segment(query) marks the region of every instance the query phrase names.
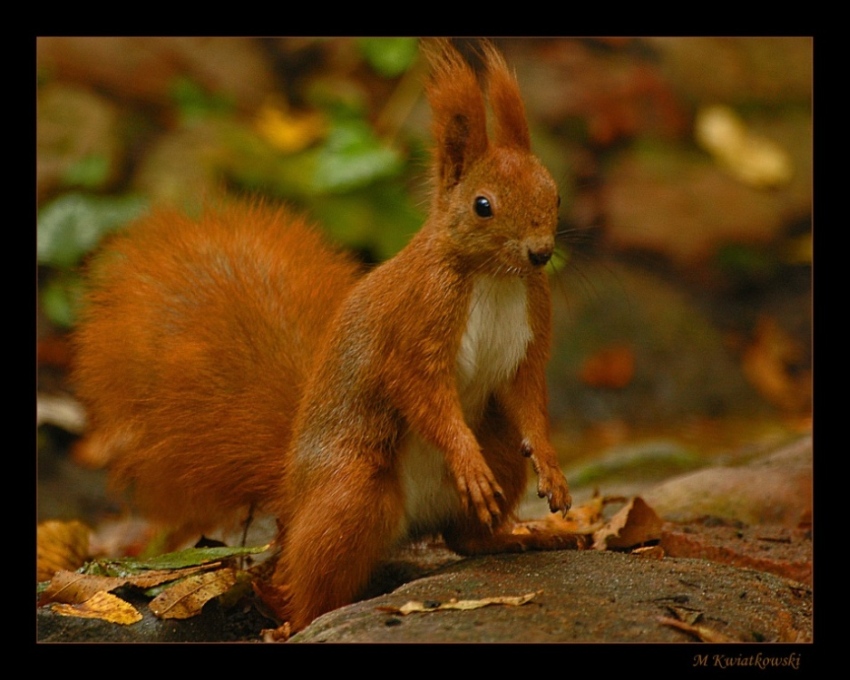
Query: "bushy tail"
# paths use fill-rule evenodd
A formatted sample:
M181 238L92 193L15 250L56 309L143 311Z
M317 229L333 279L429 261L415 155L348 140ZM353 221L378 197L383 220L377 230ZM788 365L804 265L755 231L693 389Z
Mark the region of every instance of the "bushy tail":
M75 385L90 415L90 434L86 446L111 463L113 481L131 488L138 507L149 517L189 534L243 517L243 507L269 505L281 491L293 420L315 351L331 317L357 277L357 264L328 246L319 233L299 217L282 208L237 204L208 212L197 221L169 210L152 214L112 240L91 264L87 297L76 335Z

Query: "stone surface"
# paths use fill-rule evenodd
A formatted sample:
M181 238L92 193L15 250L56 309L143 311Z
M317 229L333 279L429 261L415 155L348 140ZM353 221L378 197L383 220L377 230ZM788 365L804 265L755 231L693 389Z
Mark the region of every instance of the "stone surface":
M811 436L806 436L770 454L742 466L720 466L708 468L670 479L647 492L644 498L660 515L669 520L687 522L706 516L719 517L752 525L765 524L777 524L792 528L811 520L813 497L813 452Z
M667 558L658 560L611 552L572 551L477 558L468 560L401 587L393 593L327 613L290 640L294 642L689 642L695 638L659 620L665 617L695 622L731 640L746 642L801 642L811 638L812 591L804 585L769 574L715 564L702 560ZM402 616L380 608L400 607L410 600L436 602L522 595L539 592L530 603L522 606L493 606L467 611L448 610Z
M811 586L813 582L812 528L789 529L781 526L763 526L751 527L743 525L718 522L709 519L697 524L680 525L668 524L663 530L660 544L668 556L675 557L692 557L776 574Z

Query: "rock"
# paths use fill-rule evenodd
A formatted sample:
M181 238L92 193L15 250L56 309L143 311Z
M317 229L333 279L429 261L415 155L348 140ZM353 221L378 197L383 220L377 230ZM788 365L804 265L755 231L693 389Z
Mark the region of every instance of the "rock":
M807 435L774 452L741 466L721 466L704 469L673 478L642 494L645 500L660 515L670 521L686 522L707 516L739 521L747 525L774 524L792 528L811 519L813 496L813 453L811 436Z
M660 544L668 556L675 557L692 557L772 573L811 586L813 581L812 540L811 528L790 529L786 527L765 525L749 527L736 522L725 522L707 518L701 522L684 525L667 524L663 530Z
M662 622L664 618L695 622L720 636L737 641L800 642L812 638L812 590L798 583L771 575L693 559L647 559L621 553L589 551L565 551L484 557L466 560L406 585L389 594L351 605L324 615L291 639L291 643L318 642L488 642L492 643L551 642L682 642L694 640L693 636ZM529 603L518 607L497 605L465 611L450 610L400 615L384 608L398 608L412 600L432 603L537 593Z

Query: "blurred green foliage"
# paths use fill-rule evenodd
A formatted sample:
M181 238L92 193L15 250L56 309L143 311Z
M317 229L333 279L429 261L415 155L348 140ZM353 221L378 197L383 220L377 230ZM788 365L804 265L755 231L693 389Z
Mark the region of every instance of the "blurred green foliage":
M368 62L377 72L386 77L394 77L402 74L412 65L418 55L418 40L414 38L395 37L393 38L361 38L358 42L360 49Z
M69 272L61 272L51 278L40 288L40 297L42 310L52 323L61 328L71 328L75 322L77 305L82 293L82 281L79 276Z
M137 196L107 197L77 193L62 195L47 205L39 212L37 230L37 263L63 269L77 266L82 258L95 247L103 236L118 229L141 214L147 207L147 200Z
M170 88L170 97L182 120L188 120L213 114L229 115L234 111L235 103L231 98L207 90L188 78L182 76L174 79Z
M179 147L184 160L236 194L267 194L294 204L324 225L341 244L369 253L376 261L394 256L421 224L423 215L410 198L407 188L411 173L410 150L379 138L373 126L365 98L351 100L342 94L313 102L314 112L322 122L321 132L296 151L278 149L258 128L255 120L238 114L234 101L182 76L170 86L168 107L174 112L174 131L206 129L194 138L195 147ZM85 191L102 191L110 169L108 159L91 154L70 165L61 178L64 188L82 190L59 195L41 208L38 216L37 239L38 262L42 269L40 296L43 309L52 322L64 327L73 325L74 300L81 285L74 270L105 235L126 225L148 208L148 200L132 195L106 196ZM379 78L397 78L415 63L419 47L415 38L358 38L356 52ZM193 185L160 171L160 177L191 193ZM199 207L203 198L195 193L185 198L187 210Z
M333 119L330 131L323 145L315 149L315 165L313 175L314 190L318 193L333 193L344 192L367 185L376 180L398 175L402 168L402 158L398 151L382 144L366 121L352 116L338 116Z
M60 196L46 205L38 214L37 235L37 260L39 264L53 269L53 275L47 278L40 291L42 309L50 320L58 326L68 328L74 324L76 303L79 298L82 284L76 269L86 254L92 251L105 235L120 228L143 213L149 207L146 200L137 196L108 197L78 193L71 193Z
M739 285L746 283L755 284L762 284L775 276L779 268L778 258L768 248L736 243L730 243L719 248L715 256L715 263L717 267L725 276Z
M105 184L110 174L110 160L105 154L90 154L80 159L65 170L62 176L62 180L65 185L91 189L99 188Z

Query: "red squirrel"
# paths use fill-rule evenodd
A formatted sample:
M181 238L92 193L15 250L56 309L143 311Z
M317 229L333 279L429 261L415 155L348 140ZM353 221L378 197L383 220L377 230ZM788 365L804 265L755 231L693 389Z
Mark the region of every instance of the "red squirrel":
M268 591L280 617L298 631L322 613L354 601L380 561L403 541L441 533L449 547L462 554L576 547L576 536L540 522L518 532L514 512L527 485L527 457L538 475L537 489L553 512L567 513L572 499L549 437L545 372L551 337L550 289L545 266L554 254L559 199L556 183L531 151L529 131L517 82L497 50L486 41L481 48L494 131L488 136L485 97L474 71L447 40L424 46L432 70L426 93L433 113L432 197L428 219L401 253L362 276L353 260L329 246L303 219L282 208L237 203L193 220L172 212L155 212L112 241L93 263L87 307L77 331L76 385L93 423L88 445L109 453L115 478L132 487L142 511L187 533L207 530L250 505L276 514L281 550Z

